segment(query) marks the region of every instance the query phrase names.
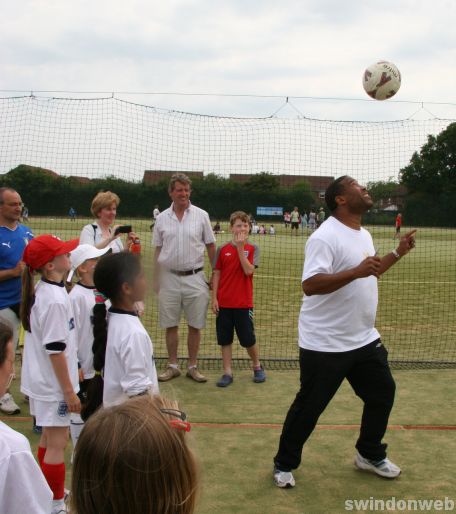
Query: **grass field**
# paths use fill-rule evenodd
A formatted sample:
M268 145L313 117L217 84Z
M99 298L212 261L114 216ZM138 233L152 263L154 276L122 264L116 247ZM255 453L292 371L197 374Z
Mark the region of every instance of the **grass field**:
M208 373L208 384L196 384L183 377L161 386L161 392L178 400L193 424L190 441L200 463L202 488L197 514L333 514L346 512L344 501L378 499L456 499L456 401L454 391L456 371L452 369L396 371L397 397L386 439L389 444L390 457L402 467L403 473L396 481L390 481L357 471L352 464L362 406L346 382L325 412L304 450L302 466L296 471L297 488L285 491L277 489L271 479L272 459L276 451L283 419L298 387L298 373L296 369L277 371L267 370L268 380L263 384L252 384L250 370L236 369L234 385L225 390L216 389L215 381L219 373L219 362ZM455 271L456 230L423 229L417 235L417 250L380 280L380 300L378 326L394 360L456 360ZM300 281L306 236L292 237L279 226L277 236L252 236L262 250L262 261L255 278L256 318L257 334L263 356L269 358L293 358L297 356L296 327L301 298ZM36 233L52 232L64 238L77 237L80 229L88 220L69 221L32 218L30 225ZM151 293L147 301L147 311L144 321L153 338L156 356L165 356L163 333L157 328L156 302ZM2 420L27 435L36 451L38 436L32 433L27 403L19 401L18 380L13 383L14 394L23 409L21 416ZM147 272L151 271L151 237L146 219L132 222L142 240L144 260ZM395 246L391 227L375 227L371 230L380 255ZM208 357L218 356L214 335L214 317L208 313L208 326L204 333L201 355ZM218 236L218 243L227 241L227 233ZM71 466L68 465L68 484L71 479ZM354 509L350 512L369 512L365 509ZM236 356L245 356L236 348Z
M345 500L380 499L441 499L448 497L456 501L456 401L454 391L456 370L395 371L397 398L390 421L391 427L385 439L389 444L390 457L401 466L403 473L397 480L391 481L357 471L352 464L358 428L362 405L345 382L320 420L319 426L305 446L302 465L295 474L297 485L293 490L279 490L271 482L272 459L277 449L281 423L297 388L298 371L269 371L267 383L253 385L249 371L236 372L234 385L224 391L214 386L217 372L209 372L209 383L197 384L183 377L161 386L161 392L178 400L193 424L189 439L200 464L202 488L197 514L333 514L345 512ZM2 419L28 436L36 453L38 437L32 433L30 417ZM24 402L22 416L27 416L28 405ZM71 468L68 464L68 484L71 479ZM364 509L351 512L369 512ZM13 385L17 392L18 381ZM70 447L67 452L67 462L70 454Z
M391 361L447 361L456 363L456 230L422 228L417 233L417 248L405 259L392 268L379 282L379 304L377 326L389 350ZM250 239L259 245L261 253L261 262L254 279L256 330L263 358L272 359L293 359L297 357L297 319L303 294L300 285L304 254L304 246L308 236L291 237L290 230L276 224L277 236L253 235ZM66 219L32 218L29 224L37 234L51 232L63 238L78 237L81 227L92 220L80 219L73 223ZM156 358L166 356L163 332L158 328L156 299L150 290L144 322L153 339ZM146 272L151 273L152 254L150 220L128 220L141 238ZM200 357L218 357L218 349L215 340L215 317L209 311L207 327L203 335ZM376 247L380 255L388 252L398 244L393 239L393 227L370 227ZM225 233L217 236L217 245L230 239L227 222L221 224ZM236 349L235 356L244 357L244 353ZM186 331L183 323L181 332L183 341ZM181 355L185 357L185 345L181 345Z

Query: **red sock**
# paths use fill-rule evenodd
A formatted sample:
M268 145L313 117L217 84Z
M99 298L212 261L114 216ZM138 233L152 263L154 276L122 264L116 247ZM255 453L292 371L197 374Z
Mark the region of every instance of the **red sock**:
M63 462L59 464L49 464L43 461L42 466L42 470L48 484L52 491L54 496L54 500L59 500L64 498L65 467L65 465Z
M38 449L37 456L40 467L42 468L43 463L45 455L47 448L39 446L38 445Z

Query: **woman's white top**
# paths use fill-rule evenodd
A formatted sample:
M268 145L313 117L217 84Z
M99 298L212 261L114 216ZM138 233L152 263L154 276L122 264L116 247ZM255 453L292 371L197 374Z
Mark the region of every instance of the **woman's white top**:
M104 239L102 234L102 230L98 222L95 221L91 224L85 225L82 230L80 235L79 242L81 244L89 244L95 246L102 242ZM120 238L116 238L106 247L111 248L113 253L118 253L124 250L124 246L122 241ZM109 228L110 233L113 232Z

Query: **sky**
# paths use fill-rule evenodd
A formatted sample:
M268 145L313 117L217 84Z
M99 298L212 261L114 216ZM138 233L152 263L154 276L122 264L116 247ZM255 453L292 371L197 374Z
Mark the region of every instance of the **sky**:
M456 118L456 106L403 103L404 101L456 103L456 2L452 0L344 0L197 0L133 0L125 1L83 0L68 2L57 0L20 0L16 2L2 1L2 29L0 33L0 90L115 91L117 97L148 105L197 113L233 116L268 116L279 110L279 116L294 117L299 113L308 117L349 120L386 120L429 117ZM403 84L394 101L379 102L368 98L362 89L361 78L365 67L381 59L393 61L402 72ZM219 93L227 95L272 95L278 98L192 96L199 93ZM117 92L184 93L190 96L162 95L126 95ZM317 97L321 100L291 99L289 105L284 104L287 96ZM326 101L325 97L361 99L366 101ZM79 96L71 93L59 93L54 96Z

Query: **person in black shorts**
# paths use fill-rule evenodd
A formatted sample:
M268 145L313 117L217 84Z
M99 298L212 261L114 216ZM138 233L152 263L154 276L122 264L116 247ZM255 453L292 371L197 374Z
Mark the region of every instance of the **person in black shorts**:
M298 208L299 207L294 207L294 209L291 213L291 234L293 234L294 229L297 236L298 234L300 223L300 214Z
M256 245L248 243L249 225L249 217L243 211L237 211L230 216L230 225L234 240L218 248L215 259L213 278L213 292L212 309L217 316L216 323L217 342L221 346L222 352L224 373L217 383L217 387L227 387L233 382L232 363L232 345L235 331L242 347L246 349L252 361L254 374L253 381L257 383L264 382L266 378L264 370L260 363L253 321L253 273L258 264L259 251Z

